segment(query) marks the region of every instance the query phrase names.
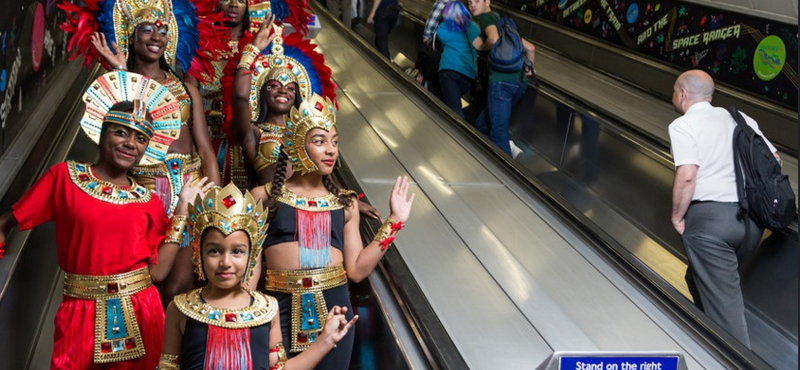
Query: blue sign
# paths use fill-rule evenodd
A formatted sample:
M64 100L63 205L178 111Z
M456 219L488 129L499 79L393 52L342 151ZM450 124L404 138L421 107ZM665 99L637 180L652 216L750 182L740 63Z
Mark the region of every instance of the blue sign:
M628 8L626 16L627 22L630 24L632 24L637 20L639 13L638 5L635 3L631 3Z
M679 357L675 356L665 356L663 357L561 357L559 369L562 370L678 370Z

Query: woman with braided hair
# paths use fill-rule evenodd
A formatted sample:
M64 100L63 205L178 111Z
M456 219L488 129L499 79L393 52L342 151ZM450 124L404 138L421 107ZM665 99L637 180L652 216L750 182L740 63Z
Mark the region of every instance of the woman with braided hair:
M284 119L292 107L297 108L302 101L315 94L335 101L335 85L331 79L331 69L325 65L323 55L315 50L316 46L307 40L298 31L284 36L282 27L274 26L275 17L271 16L259 25L258 32L245 43L239 43L243 54L237 66L231 94L226 94L233 97L231 126L235 140L240 145L246 162L255 169L257 184L262 185L272 182L276 173L276 164L281 148L281 137L285 128ZM380 219L379 211L368 204L359 202L359 209L366 216L375 219ZM291 176L293 170L288 166L285 176Z
M390 197L390 215L371 243L363 247L359 229L359 204L354 201L353 192L338 188L330 176L338 157L338 136L335 124L335 108L332 100L314 94L286 117L284 132L274 182L252 190L254 197L266 200L269 205L269 226L263 252L266 270L266 292L277 298L279 303L284 344L290 355L304 351L319 337L328 311L335 305L348 308L347 320L352 316L347 280L359 282L371 273L410 214L414 194L407 196L409 184L407 177L398 177ZM331 352L320 363L317 369L342 369L348 367L355 334L349 333L339 342L337 350ZM287 166L294 168L290 178L285 177Z

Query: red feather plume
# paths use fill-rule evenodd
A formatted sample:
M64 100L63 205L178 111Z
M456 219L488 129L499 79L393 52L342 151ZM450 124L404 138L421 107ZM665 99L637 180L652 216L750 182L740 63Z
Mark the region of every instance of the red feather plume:
M60 25L60 28L71 35L67 48L70 52L70 60L75 59L78 55L82 55L84 59L82 66L87 67L91 67L95 61L100 61L107 70L109 66L105 60L101 58L98 52L91 42L91 36L98 31L99 26L95 16L99 11L99 3L103 0L83 0L84 6L76 5L65 1L56 5L67 14L67 20Z
M289 10L289 15L282 21L292 25L297 31L303 35L308 34L308 24L314 14L310 8L307 0L283 0L286 4Z
M192 60L191 65L187 73L196 78L203 83L209 83L214 75L214 68L212 62L230 54L230 48L227 42L229 35L229 29L223 25L224 18L221 14L216 12L217 0L191 0L195 7L199 22L197 26L199 34L198 47Z

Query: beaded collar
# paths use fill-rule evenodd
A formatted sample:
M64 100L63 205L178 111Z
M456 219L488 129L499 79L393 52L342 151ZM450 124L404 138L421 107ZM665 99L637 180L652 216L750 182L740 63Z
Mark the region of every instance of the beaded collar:
M145 203L151 200L151 192L145 187L139 184L132 178L128 176L131 186L124 188L103 180L96 178L91 171L91 165L87 164L78 163L74 161L67 161L69 175L73 183L90 196L102 201L115 204Z
M252 299L252 305L239 309L229 309L213 307L204 301L200 294L203 287L175 297L174 302L179 311L188 317L201 323L229 329L237 329L254 327L266 324L274 318L278 311L278 304L275 298L262 293L246 290Z
M331 193L321 197L307 197L294 193L283 186L280 194L276 200L280 202L288 205L294 208L312 212L320 212L336 210L343 208L343 205L338 201L338 197ZM271 187L270 185L267 189L268 194Z

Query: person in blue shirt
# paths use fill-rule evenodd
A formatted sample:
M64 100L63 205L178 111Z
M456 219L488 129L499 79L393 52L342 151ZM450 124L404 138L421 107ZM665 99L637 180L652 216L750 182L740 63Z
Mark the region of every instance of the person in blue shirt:
M451 1L446 4L442 13L443 21L439 26L436 32L436 38L442 51L439 67L439 81L443 102L461 117L464 118L461 102L461 97L467 93L474 83L477 75L477 49L482 43L479 27L471 21L471 15L465 6L460 1Z

